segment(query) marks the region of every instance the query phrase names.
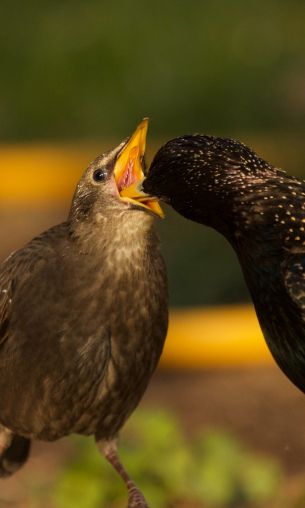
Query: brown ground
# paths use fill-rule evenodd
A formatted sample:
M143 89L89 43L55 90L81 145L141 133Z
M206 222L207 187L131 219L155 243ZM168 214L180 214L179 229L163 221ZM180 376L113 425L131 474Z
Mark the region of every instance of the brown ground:
M161 405L174 411L180 418L188 432L194 432L203 426L222 427L230 430L255 451L268 453L279 458L288 473L293 474L305 471L305 433L304 429L305 415L305 396L287 380L277 367L271 368L262 368L258 367L245 370L221 370L186 372L173 372L159 371L155 376L143 401L143 405Z

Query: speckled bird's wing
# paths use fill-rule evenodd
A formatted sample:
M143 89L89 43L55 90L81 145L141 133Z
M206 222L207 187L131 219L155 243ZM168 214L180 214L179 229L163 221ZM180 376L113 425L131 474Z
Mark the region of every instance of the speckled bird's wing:
M289 296L295 305L305 314L305 253L298 253L296 254L291 254L284 262L282 266L284 284Z

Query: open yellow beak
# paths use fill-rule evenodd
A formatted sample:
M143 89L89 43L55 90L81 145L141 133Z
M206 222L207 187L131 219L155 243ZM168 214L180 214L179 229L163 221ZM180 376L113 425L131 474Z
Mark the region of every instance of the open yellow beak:
M146 139L148 127L148 118L144 118L128 141L119 155L114 168L114 176L121 199L134 203L152 211L160 217L164 218L164 214L159 204L157 199L146 194L138 188L145 176L143 171L142 162L144 157L146 144Z

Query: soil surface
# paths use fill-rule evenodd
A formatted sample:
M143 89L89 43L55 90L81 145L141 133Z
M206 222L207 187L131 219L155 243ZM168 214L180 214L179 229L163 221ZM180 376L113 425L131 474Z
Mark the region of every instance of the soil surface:
M199 371L183 371L176 372L159 370L154 377L143 400L143 405L161 406L171 410L179 417L187 432L195 432L205 426L223 428L231 431L255 452L261 452L269 454L279 459L287 473L293 474L305 471L305 434L304 430L305 414L305 396L283 375L279 369L275 367L261 367L242 369Z

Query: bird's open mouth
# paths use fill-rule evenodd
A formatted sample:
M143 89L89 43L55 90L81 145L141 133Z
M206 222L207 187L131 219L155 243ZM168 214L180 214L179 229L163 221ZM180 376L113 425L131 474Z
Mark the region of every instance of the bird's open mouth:
M146 138L148 126L148 120L146 117L139 125L136 130L123 148L116 161L114 169L114 176L118 191L121 199L143 207L153 212L159 216L164 217L163 212L156 198L148 195L139 189L140 184L145 177L142 164L144 158L146 143Z

